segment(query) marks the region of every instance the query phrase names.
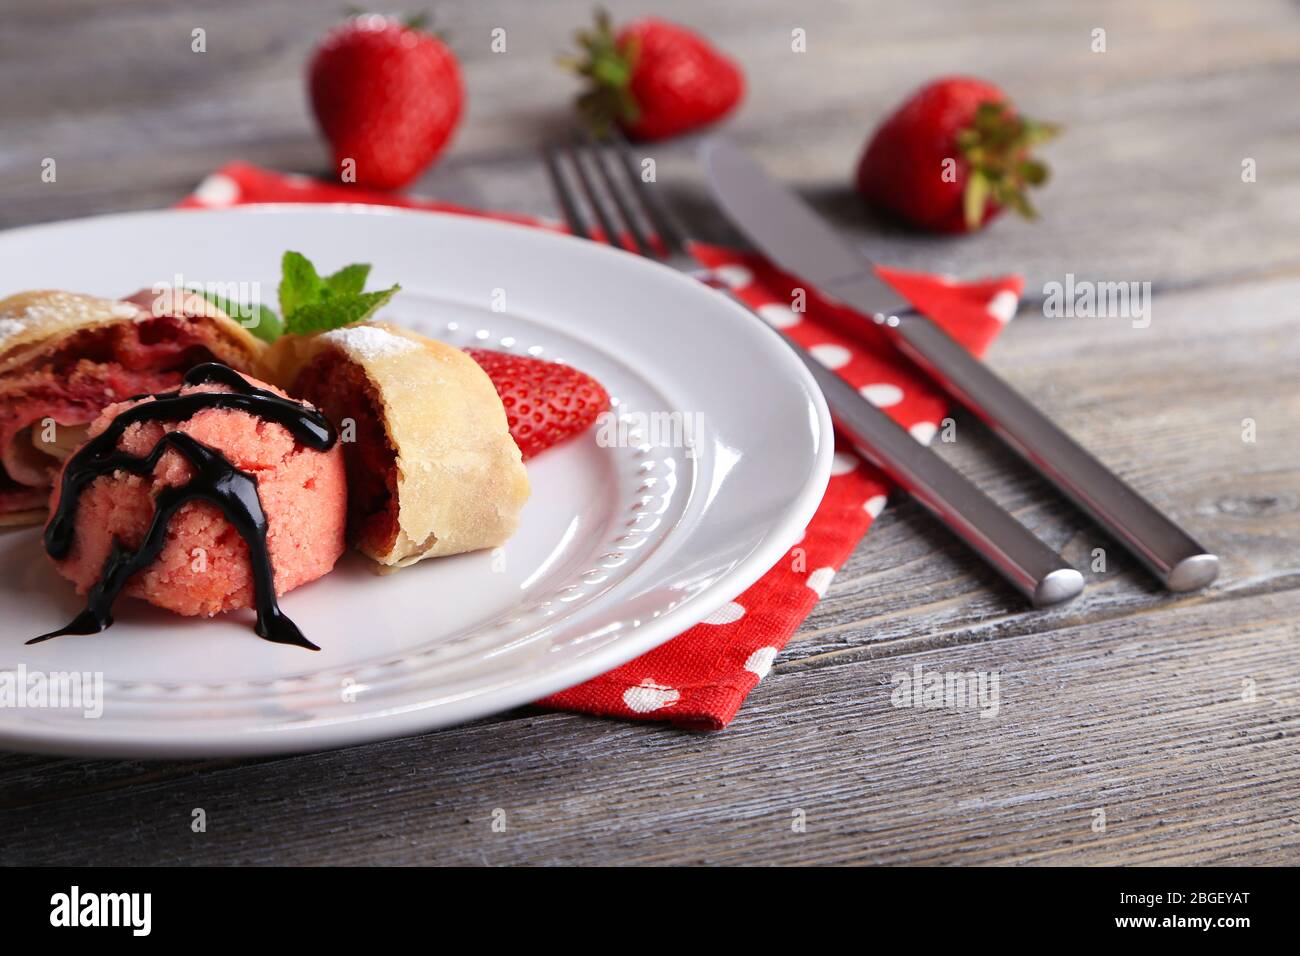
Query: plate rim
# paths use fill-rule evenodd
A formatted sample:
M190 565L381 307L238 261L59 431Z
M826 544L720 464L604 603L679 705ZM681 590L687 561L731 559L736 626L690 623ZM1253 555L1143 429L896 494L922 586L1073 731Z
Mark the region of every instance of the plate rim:
M159 759L256 756L323 751L428 732L497 714L573 687L643 655L695 625L753 585L795 544L822 500L830 478L834 449L831 414L811 374L779 333L737 300L657 261L552 229L477 214L353 203L255 203L216 209L158 209L111 213L27 225L0 231L0 243L20 240L35 231L54 231L94 223L111 227L115 222L208 215L273 216L301 213L346 217L358 215L419 220L435 217L474 229L527 234L527 241L567 244L578 255L625 257L625 264L698 291L714 292L723 309L737 318L737 326L764 343L763 349L785 370L814 410L812 436L818 454L808 480L760 542L730 570L677 607L563 669L528 680L518 680L450 702L430 702L340 718L318 717L300 724L286 723L222 730L210 737L141 735L133 728L84 736L68 730L73 726L29 724L16 730L0 725L0 747L11 750L72 756ZM436 709L437 717L427 720L430 708ZM326 740L308 739L324 733Z

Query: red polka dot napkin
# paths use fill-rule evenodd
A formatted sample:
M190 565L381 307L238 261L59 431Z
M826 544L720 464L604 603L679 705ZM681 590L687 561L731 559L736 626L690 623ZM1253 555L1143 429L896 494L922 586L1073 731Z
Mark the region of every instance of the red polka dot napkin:
M545 707L631 719L662 720L702 729L725 728L828 586L839 568L886 505L891 486L879 472L843 448L837 451L827 492L801 540L758 582L698 625L652 651L601 676L538 702ZM932 441L948 408L942 394L886 343L879 331L845 308L809 295L801 302L796 282L759 257L703 245L695 250L698 259L769 323L781 328L924 443ZM922 312L930 316L973 353L982 354L1016 310L1023 283L1019 276L966 282L881 268L877 273ZM181 206L207 208L264 202L361 202L478 215L558 229L524 216L479 212L432 201L372 192L298 176L282 175L237 162L208 177Z

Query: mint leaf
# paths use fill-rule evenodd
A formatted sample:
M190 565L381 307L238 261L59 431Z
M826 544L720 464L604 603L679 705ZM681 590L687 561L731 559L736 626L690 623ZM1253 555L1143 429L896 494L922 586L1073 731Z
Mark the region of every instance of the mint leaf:
M207 291L200 287L194 286L189 289L199 294L234 320L249 330L255 336L269 343L273 342L284 332L284 324L276 313L264 305L258 304L250 317L245 317L250 310L246 307L233 303L222 297Z
M286 251L282 259L282 278L278 289L281 311L287 320L301 307L317 302L323 297L325 286L312 263L305 256L293 251Z
M324 284L329 293L337 295L347 295L360 294L363 290L371 269L370 264L351 264L324 278Z
M286 327L288 332L296 334L307 334L324 331L363 321L388 302L400 289L400 285L395 285L388 289L358 294L331 294L315 302L301 306L286 315Z

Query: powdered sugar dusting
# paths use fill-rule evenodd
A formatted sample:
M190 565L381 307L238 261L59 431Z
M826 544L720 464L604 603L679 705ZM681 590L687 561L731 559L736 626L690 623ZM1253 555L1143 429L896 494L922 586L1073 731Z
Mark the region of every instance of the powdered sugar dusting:
M27 303L20 313L0 318L0 348L34 324L42 324L51 319L71 319L79 323L116 318L131 318L139 315L139 310L129 303L62 292L41 295Z
M3 347L6 341L22 332L26 327L26 323L17 319L9 318L0 318L0 347Z
M355 325L332 330L322 334L323 338L352 352L364 360L368 360L395 355L414 350L420 347L417 342L392 333L384 329L367 325Z

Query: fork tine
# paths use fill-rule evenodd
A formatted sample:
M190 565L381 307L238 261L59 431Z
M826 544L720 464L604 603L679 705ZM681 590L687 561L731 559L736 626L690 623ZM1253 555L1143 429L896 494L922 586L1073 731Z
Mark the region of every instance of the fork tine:
M640 255L651 258L657 257L655 251L623 193L619 188L608 167L603 142L595 137L588 131L586 138L593 164L597 171L606 193L610 198L633 241L636 250Z
M587 164L589 157L580 142L574 142L567 149L572 165L588 205L604 235L606 243L617 248L622 248L621 237L616 227L609 216L598 194L596 186Z
M591 233L578 211L573 191L561 171L557 150L548 144L543 150L544 164L561 207L563 215L573 235L581 238L592 239Z
M614 151L624 172L632 193L638 200L647 218L652 224L660 240L670 256L686 254L686 232L653 189L638 176L630 145L621 132L614 131L611 135Z

